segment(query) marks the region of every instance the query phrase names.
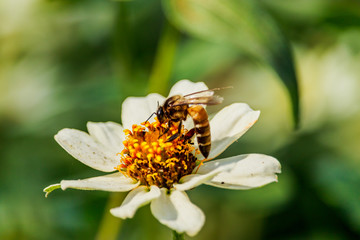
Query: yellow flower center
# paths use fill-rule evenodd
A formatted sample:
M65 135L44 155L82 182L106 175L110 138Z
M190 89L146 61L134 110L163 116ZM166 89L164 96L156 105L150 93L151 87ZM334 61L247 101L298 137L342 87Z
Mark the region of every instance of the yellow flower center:
M115 168L131 178L141 181L141 185L156 185L160 187L165 187L169 189L182 178L180 177L191 174L196 165L196 158L193 153L195 149L190 140L185 134L189 131L182 127L179 137L171 141L166 141L172 136L178 132L178 125L174 123L169 126L168 123L161 123L156 119L154 123L145 122L140 125L133 124L132 131L125 129L126 140L123 143L125 148L121 153L120 165Z

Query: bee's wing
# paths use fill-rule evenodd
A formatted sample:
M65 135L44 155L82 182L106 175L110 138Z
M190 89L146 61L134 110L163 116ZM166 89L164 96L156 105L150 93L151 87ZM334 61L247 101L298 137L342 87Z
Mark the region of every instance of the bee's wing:
M207 97L212 96L214 95L214 91L216 90L220 90L220 88L217 88L213 89L209 89L196 92L195 92L182 96L188 99L192 98L203 97Z
M195 92L182 96L188 99L192 98L207 97L213 96L215 91L224 90L222 89L233 88L230 86L226 87L216 88L204 90L196 92Z
M201 91L195 92L185 95L181 98L171 103L171 106L190 105L213 105L220 104L223 100L222 96L214 95L214 91L223 90L221 89L232 88L230 87L223 87L221 88L215 88Z
M185 97L176 101L172 104L172 106L189 105L213 105L220 104L223 100L222 96L214 95L212 96L204 96L189 98L190 97Z

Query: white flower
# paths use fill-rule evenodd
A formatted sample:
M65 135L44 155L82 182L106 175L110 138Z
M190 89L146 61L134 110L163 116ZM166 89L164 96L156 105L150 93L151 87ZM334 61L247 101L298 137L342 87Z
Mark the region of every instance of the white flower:
M124 129L131 129L132 124L138 124L145 121L157 108L158 103L162 104L166 98L158 94L151 94L145 97L130 97L125 100L122 107L122 120L123 126L113 122L99 123L88 122L87 127L90 134L74 129L62 129L55 137L56 141L71 155L86 165L104 172L117 172L106 175L80 180L63 180L58 184L51 185L43 190L48 194L53 190L60 187L64 190L70 188L89 190L99 190L115 192L121 192L130 191L121 206L109 210L114 216L122 218L132 218L139 207L149 203L153 214L161 223L180 233L186 233L190 236L196 235L202 227L205 221L204 213L190 201L185 191L193 188L201 184L205 184L223 188L236 189L247 189L259 187L269 183L277 181L276 173L280 173L280 163L273 157L260 154L245 154L217 160L207 161L202 165L172 184L170 189L156 185L149 184L145 185L124 173L116 170L120 163L118 153L123 152L125 136ZM210 120L212 142L212 146L208 160L216 157L241 136L257 121L260 112L252 110L246 103L234 103L224 108ZM177 94L185 94L208 89L204 83L194 83L187 80L182 80L175 84L171 90L169 96ZM185 127L190 130L191 119L185 122ZM197 153L196 157L200 159L201 155Z

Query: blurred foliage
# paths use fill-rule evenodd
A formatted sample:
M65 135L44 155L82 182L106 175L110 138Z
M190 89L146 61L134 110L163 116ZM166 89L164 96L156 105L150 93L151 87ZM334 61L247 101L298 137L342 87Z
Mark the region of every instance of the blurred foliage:
M278 183L250 191L231 191L204 186L188 192L192 201L203 209L207 218L204 228L194 239L358 239L360 235L360 147L360 70L358 66L360 59L360 2L348 0L340 1L330 0L258 1L251 6L252 11L230 7L232 19L220 14L209 28L199 28L207 34L199 38L178 24L171 26L173 20L164 1L135 0L131 1L69 0L2 0L0 6L0 239L91 239L96 236L104 214L109 193L68 190L55 192L45 200L42 188L63 179L75 179L99 175L97 171L88 168L75 160L52 140L58 130L67 127L85 130L86 121L120 121L121 102L128 96L143 96L156 88L163 92L179 79L186 78L196 81L205 81L209 87L235 86L222 92L225 99L223 106L209 107L210 114L231 102L246 102L255 109L262 110L259 122L244 136L224 153L224 157L243 153L256 152L276 156L282 164L283 171ZM167 239L171 237L171 231L156 221L147 207L142 207L134 217L122 223L118 239ZM294 133L292 126L292 106L282 82L284 78L279 72L292 71L297 68L301 111L301 128ZM258 64L246 51L248 42L262 49L255 57L260 57L262 50L271 56L280 48L294 48L294 67L288 57L287 64L278 66L277 75L273 73L274 64ZM251 31L230 31L221 19L244 21L246 16L254 20ZM280 36L264 31L263 21L284 34ZM166 39L166 28L173 29L173 35ZM260 40L252 35L253 31L262 33ZM196 22L185 22L193 27L198 26ZM198 1L201 6L207 6L207 1ZM235 40L241 47L228 43ZM157 83L148 83L151 78Z

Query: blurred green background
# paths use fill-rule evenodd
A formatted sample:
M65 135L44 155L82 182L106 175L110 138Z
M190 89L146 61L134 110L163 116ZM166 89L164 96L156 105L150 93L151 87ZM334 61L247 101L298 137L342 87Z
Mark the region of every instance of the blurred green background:
M210 87L234 86L221 92L225 99L223 106L208 108L211 113L232 102L246 102L254 109L262 110L260 119L250 131L224 153L223 157L246 153L263 153L277 157L281 163L283 172L279 177L279 182L251 191L233 191L204 186L188 192L192 201L206 213L206 224L195 239L360 239L360 2L348 0L265 0L261 1L219 0L198 1L192 0L135 0L131 1L85 0L0 0L0 239L95 239L100 227L115 220L106 210L110 194L106 192L94 192L70 190L53 192L46 200L42 188L65 179L78 179L102 174L73 159L52 138L61 129L67 127L86 130L86 121L121 121L121 103L127 96L143 96L153 91L166 95L172 84L183 78L204 82ZM118 239L171 239L171 231L156 221L147 206L140 209L134 218L120 223ZM112 196L119 204L124 195ZM295 131L296 119L300 119L300 126ZM300 116L296 109L300 101Z

